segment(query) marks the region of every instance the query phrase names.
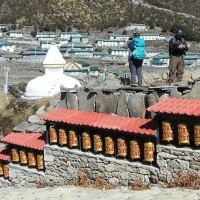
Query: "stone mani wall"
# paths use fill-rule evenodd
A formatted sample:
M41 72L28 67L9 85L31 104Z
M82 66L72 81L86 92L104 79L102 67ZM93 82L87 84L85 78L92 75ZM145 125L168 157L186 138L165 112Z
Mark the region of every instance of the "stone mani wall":
M35 169L29 168L26 166L21 166L18 164L14 164L10 163L9 166L9 179L6 179L6 180L2 177L0 177L0 186L1 188L11 186L19 188L24 187L36 187L37 183L41 181L44 181L45 177L45 173L41 171L42 172L40 172Z
M141 179L145 184L149 184L153 182L157 183L158 179L158 175L159 169L155 167L141 164L136 162L130 162L124 159L117 159L110 157L106 157L102 155L96 155L88 152L84 152L77 150L71 150L67 148L60 148L57 146L51 146L45 145L45 161L46 169L45 174L49 179L47 184L54 185L73 184L78 177L78 172L83 171L87 174L90 179L94 180L98 177L102 177L110 183L115 184L126 186L130 185L137 179Z
M160 182L169 182L173 179L176 178L178 173L181 172L192 172L194 171L199 173L200 175L200 150L194 150L188 147L178 148L171 146L157 145L157 164L159 168L159 173L158 177Z
M147 113L146 108L155 103L158 102L159 98L156 92L149 91L147 95L142 89L136 92L134 91L127 91L123 90L115 91L104 91L100 90L92 91L86 89L80 88L75 91L61 92L61 100L60 107L65 108L76 110L93 111L110 114L115 114L119 116L141 117L142 119Z
M56 145L46 145L44 151L44 157L46 170L43 172L17 164L10 163L10 177L6 180L2 177L0 177L0 188L11 186L20 188L23 187L36 187L39 182L44 182L49 186L58 186L70 184L74 184L78 177L78 172L81 171L85 172L90 179L94 180L98 177L102 177L110 183L125 186L129 186L136 180L140 179L146 184L159 184L168 183L175 178L176 178L179 172L190 172L192 171L200 173L200 150L195 150L188 148L178 148L171 146L157 145L157 161L156 165L145 165L139 162L131 162L125 159L117 159L113 157L107 157L100 154L96 155L89 152L85 152L75 149L70 149L66 147L60 147Z

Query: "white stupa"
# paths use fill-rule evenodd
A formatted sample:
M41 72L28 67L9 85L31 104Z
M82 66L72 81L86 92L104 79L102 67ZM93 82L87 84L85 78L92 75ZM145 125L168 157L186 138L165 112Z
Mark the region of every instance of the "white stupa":
M56 45L57 44L51 44L50 48L49 49L43 62L43 66L45 69L45 75L36 78L32 80L27 84L26 91L24 97L24 98L33 99L41 98L46 97L50 97L60 92L60 88L61 86L65 88L71 88L80 87L81 83L77 80L69 76L64 75L64 68L66 64L66 61L65 61Z

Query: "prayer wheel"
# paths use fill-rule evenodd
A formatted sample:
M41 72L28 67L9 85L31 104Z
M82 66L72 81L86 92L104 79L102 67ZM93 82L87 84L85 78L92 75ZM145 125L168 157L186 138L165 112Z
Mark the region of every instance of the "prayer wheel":
M25 165L28 163L26 151L24 150L19 150L20 160L20 164Z
M72 147L78 147L78 135L74 130L70 130L69 133L69 146Z
M112 155L114 154L114 142L112 137L105 137L105 154Z
M9 165L7 164L3 164L3 175L5 179L9 178Z
M120 138L118 138L117 141L117 156L124 157L128 156L127 155L127 144L125 140L126 139Z
M179 144L190 144L189 137L189 131L187 125L183 124L179 124L178 127L178 140Z
M82 135L82 145L84 146L82 146L84 150L92 149L90 148L92 147L90 134L86 132L83 132Z
M0 163L0 176L3 176L3 166L1 162Z
M95 134L94 136L93 134L94 146L94 152L102 152L103 150L103 144L101 136L97 134Z
M19 161L19 152L17 148L12 148L11 150L12 162L14 163L18 163Z
M195 127L194 125L194 141L196 146L199 146L200 144L200 125L196 125Z
M44 170L44 159L42 158L44 158L43 155L44 154L37 154L37 170L39 171Z
M145 144L144 142L144 161L151 162L152 162L156 159L154 158L155 156L154 157L155 151L155 147L154 143L150 142L146 142Z
M57 133L55 128L51 127L49 130L50 142L50 144L56 144L58 142L58 138Z
M133 159L140 159L141 157L140 147L137 141L130 141L130 158Z
M65 130L66 129L59 129L59 136L58 134L59 140L59 145L66 145L67 143L67 134Z
M173 132L172 128L171 123L167 122L162 122L162 140L168 142L172 141L173 139Z
M28 152L28 166L31 167L36 167L36 157L34 152Z

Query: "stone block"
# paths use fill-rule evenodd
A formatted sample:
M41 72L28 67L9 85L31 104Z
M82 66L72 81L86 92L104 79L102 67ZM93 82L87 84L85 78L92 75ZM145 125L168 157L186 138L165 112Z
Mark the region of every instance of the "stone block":
M115 165L113 164L107 164L109 165L105 166L105 171L109 172L113 172L117 169L115 169Z
M47 162L53 162L55 158L54 157L53 155L45 155L44 157L44 161Z

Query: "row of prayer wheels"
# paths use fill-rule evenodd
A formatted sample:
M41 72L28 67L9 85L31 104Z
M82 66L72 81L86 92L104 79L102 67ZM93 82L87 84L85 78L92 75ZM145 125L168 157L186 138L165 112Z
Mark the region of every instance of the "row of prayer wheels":
M178 135L178 141L179 145L190 145L190 135L193 134L194 144L197 146L199 146L200 144L200 125L195 125L193 129L193 133L190 130L188 126L189 125L183 124L179 124L177 125ZM175 132L171 123L169 122L162 122L162 140L166 142L170 142L174 141L174 136Z
M6 179L10 178L9 177L9 164L8 163L4 163L0 161L0 176L2 176Z
M129 157L132 159L142 159L141 151L142 152L144 152L144 161L151 162L155 161L155 144L152 142L148 142L144 143L144 147L142 149L141 144L140 144L135 140L131 140L128 146L128 143L126 139L122 138L118 138L116 144L116 148L115 146L115 142L113 137L109 136L102 137L102 135L98 134L91 134L87 132L83 132L82 134L81 132L81 145L82 143L81 149L85 151L90 150L94 151L96 153L104 153L111 156L116 154L119 157ZM79 134L74 130L69 130L69 132L63 129L59 129L57 135L57 132L55 128L50 128L49 133L49 140L50 144L57 144L61 146L65 145L66 146L79 148L80 144L79 143Z
M11 148L11 154L12 162L15 163L19 163L21 165L27 165L29 167L37 168L38 171L40 171L44 170L44 158L43 153L36 152L28 150L15 148Z

